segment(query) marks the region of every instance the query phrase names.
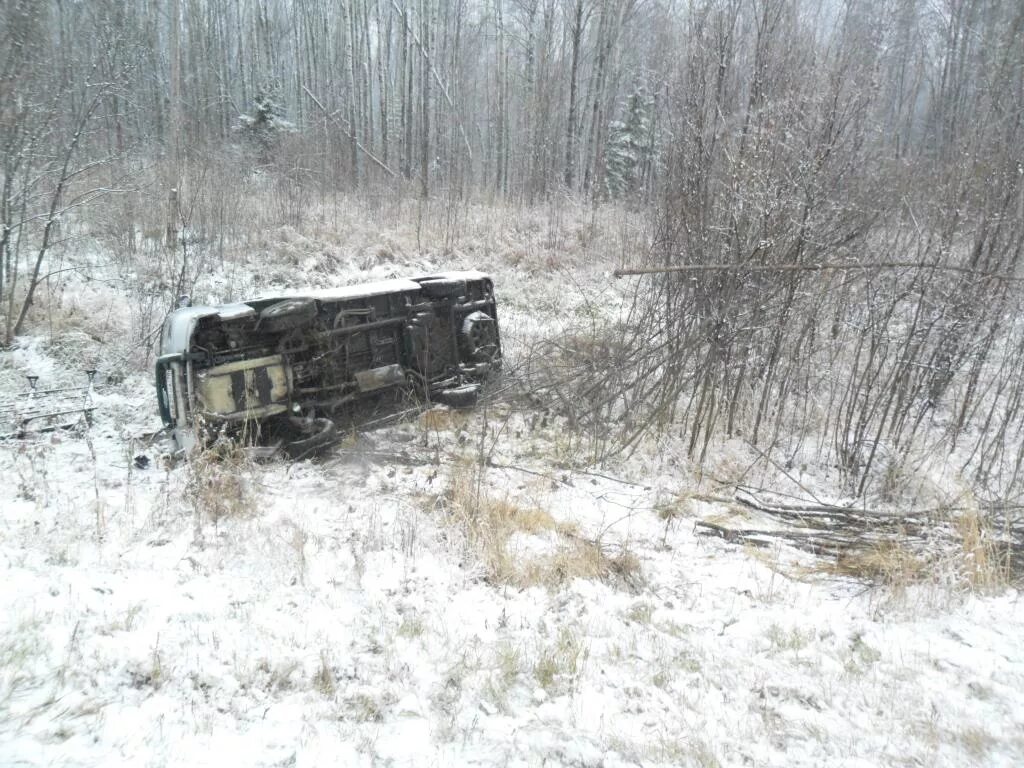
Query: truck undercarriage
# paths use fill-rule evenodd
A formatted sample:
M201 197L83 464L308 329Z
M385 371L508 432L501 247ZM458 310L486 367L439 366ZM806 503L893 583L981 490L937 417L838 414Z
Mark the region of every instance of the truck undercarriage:
M156 384L160 414L179 448L188 449L202 436L221 431L300 457L334 441L339 423L409 397L444 402L457 407L471 405L483 380L501 365L501 350L493 283L480 272L453 272L277 296L215 307L186 307L175 311L165 320L156 368Z

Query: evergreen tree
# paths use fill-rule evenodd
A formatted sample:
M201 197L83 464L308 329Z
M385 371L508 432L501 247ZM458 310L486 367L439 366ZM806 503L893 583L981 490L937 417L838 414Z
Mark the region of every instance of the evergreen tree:
M285 118L285 110L278 97L278 88L271 86L258 89L255 97L252 112L239 118L240 130L259 147L262 155L267 159L283 134L295 131L295 125Z
M608 142L605 154L605 183L608 196L614 199L625 197L635 192L640 180L642 169L649 153L650 117L650 108L646 100L644 89L640 88L628 98L625 121L613 121L610 127Z

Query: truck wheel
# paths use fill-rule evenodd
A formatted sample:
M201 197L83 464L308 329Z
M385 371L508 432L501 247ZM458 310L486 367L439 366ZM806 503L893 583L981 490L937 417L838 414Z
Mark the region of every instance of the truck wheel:
M476 311L467 315L462 321L461 330L464 346L470 358L476 362L490 362L497 356L499 347L496 323L493 318L481 311Z
M318 315L318 307L315 299L308 298L285 299L267 307L260 312L259 321L259 329L271 332L278 332L297 328L309 324Z
M431 279L423 280L420 284L423 294L430 298L447 298L456 296L465 295L467 288L465 280L445 278L433 278Z
M444 389L437 393L436 398L437 401L456 409L469 408L474 407L478 401L480 388L480 384L467 384L457 387Z
M302 436L298 439L286 442L283 447L288 456L293 459L300 459L313 455L337 442L337 428L333 421L323 418L312 418L292 417L288 419L291 426L299 431Z

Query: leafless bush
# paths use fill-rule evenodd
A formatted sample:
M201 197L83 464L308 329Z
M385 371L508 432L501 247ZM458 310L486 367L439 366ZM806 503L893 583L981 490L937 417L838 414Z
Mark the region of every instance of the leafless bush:
M691 457L703 462L712 440L739 435L787 466L807 455L839 471L851 495L894 490L884 468L917 459L922 451L947 454L988 500L1013 498L1024 490L1024 341L1016 317L1024 307L1018 266L1024 250L1024 192L1018 159L1005 149L1024 140L1019 121L1009 126L1001 116L1019 107L1019 91L994 93L971 79L989 77L995 50L1007 82L1024 83L1024 60L1011 38L1021 13L992 10L975 42L942 55L959 67L959 101L946 91L935 95L921 114L899 113L913 140L878 132L879 126L893 119L892 85L874 74L894 65L884 45L890 22L885 5L851 5L826 36L791 3L708 5L690 18L689 36L695 42L674 74L671 132L651 247L626 266L663 271L639 277L625 325L585 344L596 354L576 353L564 400L617 426L609 450L629 450L651 432L669 428L685 435Z

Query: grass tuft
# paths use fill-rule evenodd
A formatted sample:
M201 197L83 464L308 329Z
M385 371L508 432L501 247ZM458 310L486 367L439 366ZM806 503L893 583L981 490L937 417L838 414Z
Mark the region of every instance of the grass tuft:
M187 476L186 493L198 519L206 518L215 524L225 519L252 517L256 506L252 491L244 478L253 465L241 444L233 440L219 439L210 446L198 451L190 457Z
M532 669L533 677L540 686L550 694L564 693L572 689L577 683L582 673L589 654L589 649L578 635L568 629L563 629L553 643L541 646Z
M437 432L460 429L465 426L469 418L466 413L443 406L436 406L423 412L419 419L424 429Z
M973 509L956 517L953 521L954 534L959 544L959 577L973 591L983 593L994 593L1005 589L1012 582L1011 550L1009 545L999 541L989 521Z
M322 649L320 656L320 664L313 678L314 687L324 696L331 699L335 694L337 689L337 682L326 649Z
M1004 590L1013 583L1010 545L1000 539L987 519L976 511L971 510L934 521L929 546L897 538L889 538L865 547L850 548L825 569L829 572L888 587L897 596L902 595L910 586L926 584L961 591L989 594Z
M929 572L929 565L925 557L898 541L883 541L869 548L841 554L836 560L832 569L834 573L889 587L900 593L909 585L923 581Z
M446 498L447 523L461 532L471 556L481 564L488 582L519 587L543 586L554 588L578 578L603 581L636 588L642 579L639 559L624 546L616 552L598 542L580 536L575 525L555 520L548 512L535 506L520 506L511 499L493 497L484 490L479 478L480 468L467 462L453 466ZM512 540L518 533L536 537L544 544L541 552L524 554L511 547Z

